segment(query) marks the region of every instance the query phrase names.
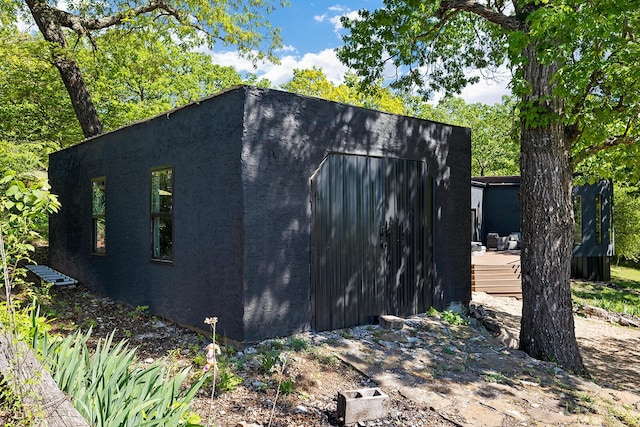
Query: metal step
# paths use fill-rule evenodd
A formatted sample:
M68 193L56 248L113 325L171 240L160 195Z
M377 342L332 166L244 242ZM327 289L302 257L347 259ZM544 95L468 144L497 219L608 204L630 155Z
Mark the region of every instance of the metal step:
M63 274L47 266L41 265L27 265L26 268L32 272L40 278L43 282L51 283L56 286L74 285L79 284L77 280L69 276Z

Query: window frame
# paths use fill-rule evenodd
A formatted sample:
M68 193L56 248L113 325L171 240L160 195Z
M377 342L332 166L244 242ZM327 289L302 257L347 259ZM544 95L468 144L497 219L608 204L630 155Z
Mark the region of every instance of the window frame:
M150 244L149 256L151 261L155 263L172 264L174 259L174 223L173 219L174 203L174 191L175 174L173 165L168 165L151 168L149 174L149 200L150 236L149 240ZM167 171L171 173L169 181L171 200L168 211L162 211L162 209L154 210L154 174ZM170 223L170 231L169 235L170 239L169 254L166 258L161 255L156 255L156 250L161 251L161 243L156 240L160 239L159 230L159 225L162 221Z
M106 245L106 184L106 176L100 176L91 179L91 212L92 210L91 219L92 217L91 224L92 229L91 236L91 251L92 255L105 256L107 252ZM100 189L100 182L102 189L102 208L101 212L96 210L96 188ZM103 243L102 247L98 247L98 225L101 221L103 225L102 235L103 233Z

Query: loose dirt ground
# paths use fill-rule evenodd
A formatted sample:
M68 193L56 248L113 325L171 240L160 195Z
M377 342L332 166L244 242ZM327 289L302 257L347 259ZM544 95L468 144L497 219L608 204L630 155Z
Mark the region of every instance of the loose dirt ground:
M271 419L271 426L318 426L337 425L336 396L338 391L378 386L390 397L389 416L363 425L424 426L525 426L533 425L592 426L640 426L640 372L640 331L609 324L600 320L576 318L576 332L585 361L594 378L590 381L570 375L554 364L537 361L508 346L485 330L462 325L455 326L435 317L420 315L406 319L401 330L384 329L379 326L366 326L318 334L306 333L287 338L266 341L240 349L225 348L234 373L242 379L234 390L219 393L212 401L209 397L211 389L202 390L193 406L204 424L227 426L268 426ZM134 309L78 287L74 289L53 289L49 315L58 318L52 324L55 332L64 334L92 326L96 336L104 336L116 328L116 338L124 338L137 348L141 360L164 358L168 364L202 369L203 349L209 342L208 338L164 320L145 314L143 308ZM482 294L474 294L474 301L484 306L513 338L517 336L521 303L513 298L495 298ZM264 370L264 356L271 354L287 356L284 372ZM277 384L280 379L291 380L290 394L276 396Z

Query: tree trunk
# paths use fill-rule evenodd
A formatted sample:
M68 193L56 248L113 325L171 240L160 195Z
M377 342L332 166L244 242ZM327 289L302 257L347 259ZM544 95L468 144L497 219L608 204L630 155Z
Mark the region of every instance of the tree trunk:
M533 93L523 99L521 131L521 186L520 190L522 245L521 255L523 306L520 336L520 348L533 357L558 363L565 369L580 375L587 375L576 341L570 289L570 267L573 239L572 170L570 159L570 143L565 135L565 127L556 116L562 109L562 101L552 95L552 77L557 67L538 63L534 46L530 46L524 51L529 63L524 66L524 77L531 86Z
M55 18L49 6L41 0L25 0L34 19L45 39L55 46L52 50L53 61L60 74L68 93L77 118L86 138L101 134L103 130L102 125L77 62L69 56L67 50L68 44L62 28Z

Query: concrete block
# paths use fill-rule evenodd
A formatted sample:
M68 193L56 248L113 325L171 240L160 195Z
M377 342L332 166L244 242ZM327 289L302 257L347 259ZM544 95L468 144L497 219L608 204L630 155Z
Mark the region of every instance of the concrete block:
M388 329L402 329L404 325L404 320L396 316L390 315L383 315L379 317L379 323L381 327Z
M378 388L365 388L361 389L338 392L337 414L343 425L351 425L362 422L383 418L387 416L389 401L388 396Z

